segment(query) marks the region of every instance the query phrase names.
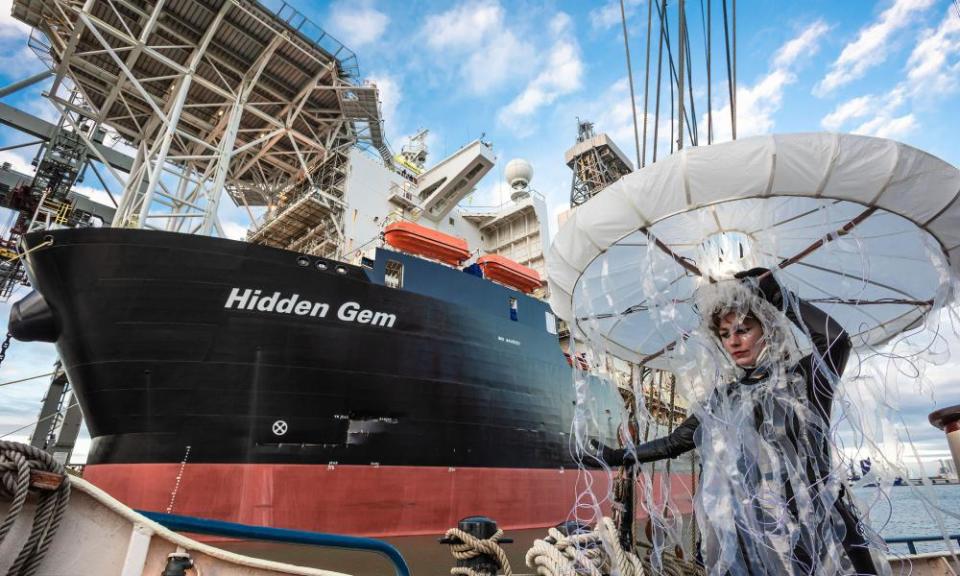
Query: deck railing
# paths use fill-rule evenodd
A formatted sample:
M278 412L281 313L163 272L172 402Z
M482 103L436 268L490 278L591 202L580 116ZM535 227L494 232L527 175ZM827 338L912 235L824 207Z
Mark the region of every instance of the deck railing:
M392 563L396 576L410 576L410 571L400 552L394 547L384 541L368 538L248 525L208 519L146 511L137 512L171 530L190 533L211 535L246 540L255 540L308 545L371 552L381 555Z
M910 553L913 554L917 554L916 542L930 542L943 541L945 538L941 535L933 535L931 536L910 536L885 538L885 542L889 545L896 544L906 544ZM960 547L960 534L955 534L947 537L947 539L958 542L957 543Z

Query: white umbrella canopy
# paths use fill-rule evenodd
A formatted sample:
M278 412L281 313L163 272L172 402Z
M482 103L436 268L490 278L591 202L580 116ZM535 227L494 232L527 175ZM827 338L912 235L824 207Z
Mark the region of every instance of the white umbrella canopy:
M712 146L688 148L664 160L626 176L574 211L553 242L547 266L552 306L557 315L619 357L638 362L657 356L700 322L692 297L699 286L751 267L779 268L778 277L795 294L820 306L842 324L858 345L878 345L924 319L951 273L960 270L960 170L915 148L889 140L853 135L816 133L762 136Z

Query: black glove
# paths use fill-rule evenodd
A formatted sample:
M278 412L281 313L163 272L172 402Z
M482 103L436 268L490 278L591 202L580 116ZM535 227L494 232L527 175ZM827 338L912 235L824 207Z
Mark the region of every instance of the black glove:
M597 452L597 455L602 461L611 466L631 466L636 462L633 454L624 449L617 449L610 447L595 439L590 439L589 444L592 451Z
M736 273L734 277L751 286L763 298L778 309L782 307L783 299L782 289L769 269L758 267Z

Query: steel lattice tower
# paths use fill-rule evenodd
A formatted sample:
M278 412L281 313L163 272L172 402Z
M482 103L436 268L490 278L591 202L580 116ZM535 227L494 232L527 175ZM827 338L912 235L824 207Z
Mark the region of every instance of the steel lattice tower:
M584 203L607 186L633 170L633 165L611 139L604 133L594 134L592 122L578 120L578 130L577 143L564 154L566 163L573 171L573 177L570 196L570 203L573 208Z
M384 140L376 86L360 81L355 54L283 1L217 0L14 0L13 16L34 27L30 45L48 66L54 82L47 96L63 117L65 128L88 147L90 155L101 161L124 187L112 226L223 235L216 215L224 190L240 207L267 207L267 215L255 223L250 241L305 252L335 256L343 242L343 182L347 151L359 141L376 149L388 165L393 157ZM93 140L106 129L136 154L128 174L121 174L103 159Z

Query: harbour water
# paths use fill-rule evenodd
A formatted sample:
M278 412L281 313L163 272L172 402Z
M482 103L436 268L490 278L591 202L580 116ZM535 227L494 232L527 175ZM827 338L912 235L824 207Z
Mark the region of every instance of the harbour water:
M940 485L925 487L896 487L889 489L889 499L875 488L857 488L855 492L862 505L870 508L870 517L873 525L884 538L937 535L939 531L924 505L924 495L942 509L960 515L960 485ZM349 552L322 550L309 547L256 542L232 542L219 545L225 549L262 558L342 572L359 576L392 573L389 563L380 557ZM411 568L412 574L446 574L454 563L447 546L437 543L438 536L387 539L400 549ZM534 540L546 536L545 529L512 531L507 534L515 542L504 546L514 571L520 573L528 571L524 566L524 556ZM950 535L960 534L960 518L940 514L945 530ZM919 553L946 550L946 544L942 540L916 544ZM890 547L893 554L908 554L907 545L899 544Z
M892 538L912 536L931 536L939 534L940 530L929 513L927 501L950 513L960 516L960 484L917 487L896 487L889 489L889 499L874 488L858 488L855 492L863 507L869 507L872 524L884 538ZM944 531L950 535L960 534L960 518L941 512L939 517L943 523ZM947 549L943 540L934 542L916 544L918 552L929 552ZM891 545L891 552L907 554L907 546L903 544Z

